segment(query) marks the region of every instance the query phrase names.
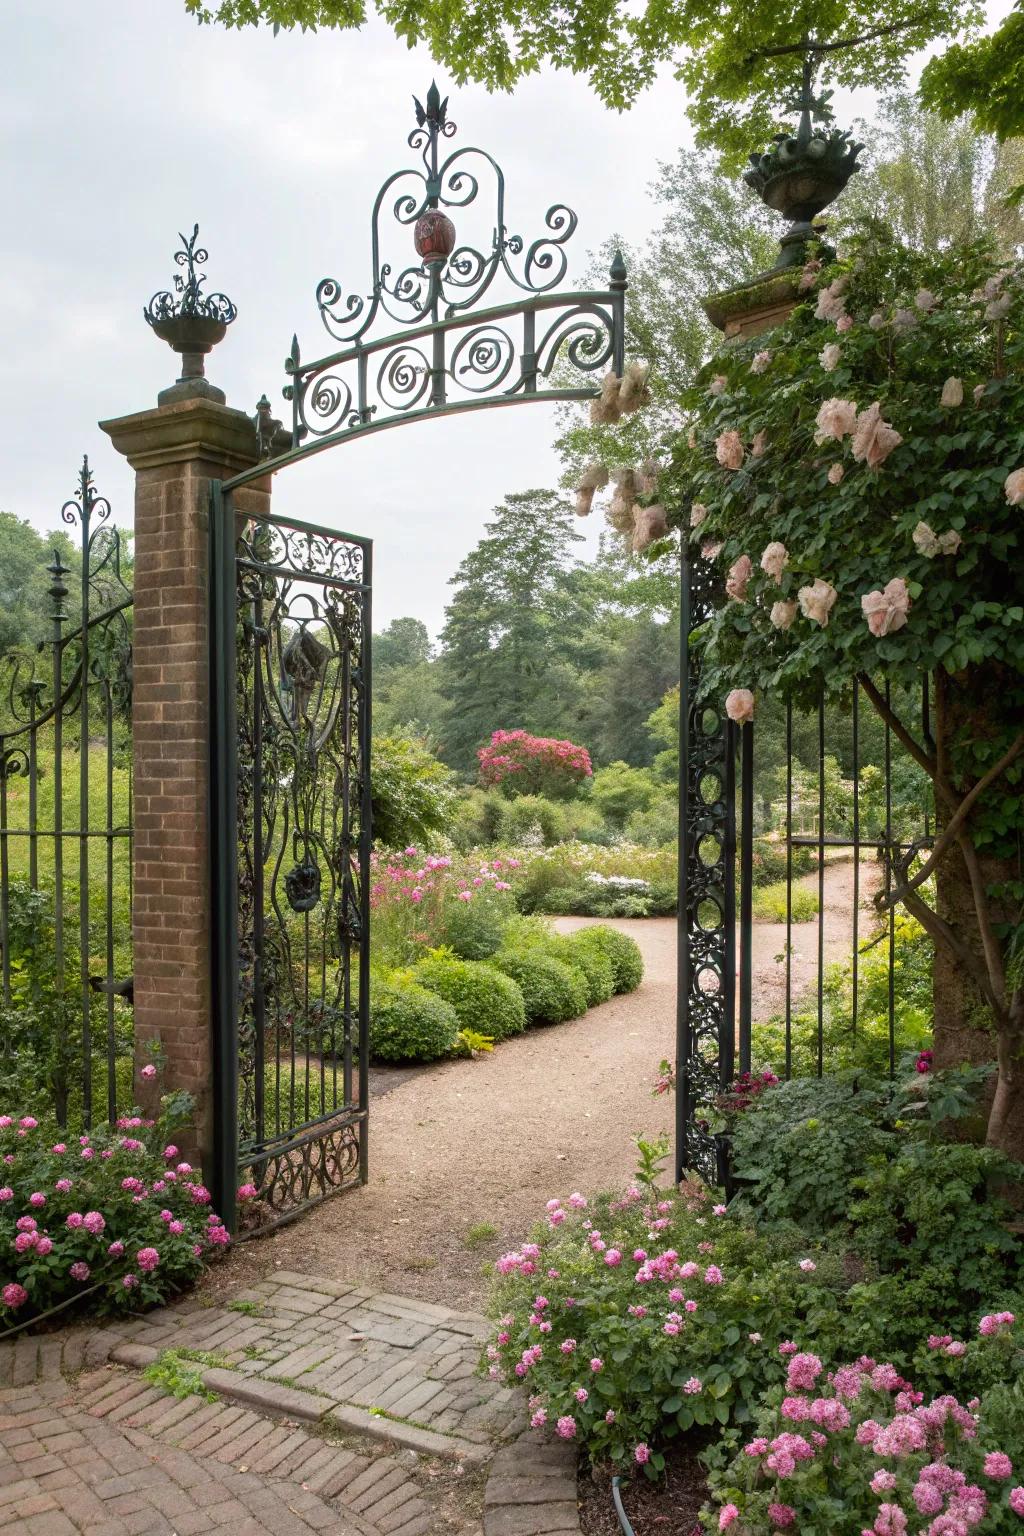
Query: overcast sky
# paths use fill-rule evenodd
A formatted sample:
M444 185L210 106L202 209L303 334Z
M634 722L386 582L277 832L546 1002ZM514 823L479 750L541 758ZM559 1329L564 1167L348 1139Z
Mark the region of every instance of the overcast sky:
M0 407L5 425L0 504L43 529L55 527L84 451L120 522L131 522L132 475L95 422L155 405L157 391L177 377L176 357L147 330L141 310L154 291L170 284L178 232L197 222L209 252L209 286L233 297L240 315L207 365L230 405L251 411L264 390L283 416L282 366L294 330L308 358L330 350L313 301L317 280L335 274L351 291L364 291L369 273L369 212L378 186L391 171L411 161L412 94L423 96L435 71L443 93L450 86L423 50L410 52L376 21L359 33L306 35L199 28L180 0L38 0L7 12L0 123L3 139ZM505 492L555 484L559 470L551 446L553 407L532 406L410 426L340 447L276 478L274 505L295 515L374 537L376 627L408 612L439 628L452 572ZM606 111L579 80L551 74L525 82L511 98L470 86L453 91L450 112L461 130L452 144L479 143L505 166L510 227L533 239L551 202L564 200L580 214L571 277L584 269L587 251L616 229L640 242L655 220L646 185L687 134L679 88L665 80L625 117Z
M179 0L34 0L8 9L0 106L3 276L0 286L0 409L4 423L0 507L53 529L85 451L120 523L131 522L132 475L95 422L156 405L156 392L177 377L177 359L144 324L141 310L155 290L170 285L178 232L197 222L209 252L209 287L229 293L240 313L207 368L231 405L250 411L263 391L284 416L282 363L296 331L306 358L330 350L313 299L319 278L336 275L349 291L365 292L369 274L369 213L377 188L391 171L411 161L412 94L423 96L435 72L443 94L450 85L423 50L410 51L376 20L357 33L283 34L198 27ZM370 536L375 540L375 628L406 612L440 627L451 573L504 493L557 483L552 406L531 406L409 426L338 447L276 478L274 505L296 516ZM579 278L589 251L615 230L639 245L657 218L647 190L658 165L690 139L681 89L666 75L624 116L605 110L582 80L549 72L523 82L511 98L470 86L451 91L456 140L488 148L507 172L509 226L532 240L550 203L564 200L580 214L569 278Z

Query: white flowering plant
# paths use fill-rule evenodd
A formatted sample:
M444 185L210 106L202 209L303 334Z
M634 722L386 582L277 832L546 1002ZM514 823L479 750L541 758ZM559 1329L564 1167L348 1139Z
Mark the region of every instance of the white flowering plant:
M761 694L845 708L854 682L934 788L942 830L933 845L890 849L896 878L883 903L902 902L928 932L945 959L936 968L936 1049L944 1064L962 1050L965 1015L995 1027L999 1073L987 1131L990 1142L1017 1153L1024 1144L1024 1078L1015 1066L1024 1048L1024 888L1018 860L1024 813L1024 269L978 245L938 255L914 253L875 233L853 244L848 260L828 267L810 260L798 283L804 296L788 320L768 335L728 346L709 363L683 401L690 419L658 490L698 572L711 574L722 598L701 636L705 694L740 725L754 718ZM933 716L926 728L895 714L887 684L917 688L927 673L934 678ZM933 907L922 886L934 872L939 895ZM943 1008L961 1035L943 1035Z

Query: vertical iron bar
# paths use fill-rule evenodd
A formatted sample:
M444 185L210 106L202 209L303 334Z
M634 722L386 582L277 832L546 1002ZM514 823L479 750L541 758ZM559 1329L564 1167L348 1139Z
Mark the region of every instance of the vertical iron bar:
M37 793L38 776L36 711L38 696L38 686L33 680L28 689L29 709L28 749L29 759L28 815L29 841L29 883L33 891L38 890L38 816Z
M534 307L524 307L523 318L523 343L521 357L521 371L524 393L535 394L537 390L536 327L536 315Z
M737 956L736 951L736 768L738 726L730 720L725 729L724 787L725 815L724 840L724 912L723 1007L719 1045L719 1087L724 1090L735 1078Z
M922 733L923 739L927 747L931 739L930 718L930 674L926 673L922 680L922 699L921 703ZM929 790L926 785L924 793L924 835L927 839L930 835L930 810L928 798Z
M117 1117L115 1010L113 989L115 960L114 953L114 914L113 903L114 881L114 747L113 739L114 723L112 690L108 676L104 686L106 771L105 928L106 1030L108 1120L112 1125Z
M90 897L89 888L89 680L90 644L89 621L90 599L89 575L90 561L90 528L93 493L87 458L83 464L81 479L81 528L82 560L80 594L80 622L81 628L79 722L79 922L81 1009L82 1027L83 1114L86 1130L92 1125L92 1055L89 962L90 939L89 916Z
M692 980L688 940L688 830L691 818L689 772L690 732L689 728L690 696L688 641L691 625L691 600L689 564L684 540L680 563L680 687L678 737L677 903L676 941L677 945L676 994L674 1183L678 1185L688 1165L688 1130L692 1109L687 1067L690 1055L690 1003Z
M62 578L66 572L59 551L55 549L53 566L47 567L54 579L49 591L53 602L51 646L53 678L53 740L54 762L53 773L54 795L53 826L54 850L54 924L55 992L61 1014L64 1006L64 935L63 928L64 906L63 871L63 776L62 769L63 729L62 664L63 648L62 625L66 617L62 601L67 594ZM56 1101L57 1123L62 1128L66 1123L66 1093ZM64 1022L62 1018L54 1023L58 1029L63 1029Z
M754 726L747 722L740 730L741 770L740 885L740 964L739 987L739 1068L741 1072L749 1072L751 1063L752 990L752 952L753 930L752 905L753 877L754 748Z
M888 908L888 1003L889 1063L890 1077L895 1074L895 985L894 972L895 950L895 924L893 907ZM892 816L891 775L892 762L890 726L886 722L885 731L885 889L887 897L891 888L892 862ZM891 690L888 680L885 687L885 698L887 709L891 707Z
M853 686L852 711L853 789L853 831L854 853L852 931L852 1031L856 1039L858 1021L859 987L859 919L861 846L860 831L859 780L859 683L855 678Z
M4 1005L9 1007L11 1003L9 923L9 859L8 836L8 751L4 737L0 736L0 965L2 969L2 996Z
M361 941L359 953L359 1059L360 1171L361 1182L367 1183L369 1138L368 1097L370 973L370 935L371 913L370 901L372 834L372 799L370 775L370 755L372 735L372 544L363 545L362 690L359 730L361 789L359 856L359 888Z
M818 769L819 791L818 821L818 911L817 982L817 1077L823 1076L823 1022L824 940L825 908L824 904L825 872L825 719L824 695L822 691L818 701Z
M792 1077L792 698L786 702L786 1082Z
M213 1064L214 1132L214 1176L212 1180L214 1205L231 1231L235 1229L237 1218L235 1175L238 1139L238 953L237 872L237 710L235 692L236 645L234 516L230 498L223 495L220 481L211 481L210 516L211 763L210 767L211 869L211 954L214 1037Z
M253 932L252 977L253 1143L262 1148L267 1137L265 1096L266 990L264 981L265 937L265 850L263 844L263 658L265 646L268 675L272 664L273 625L276 603L272 606L269 624L263 613L263 594L261 585L257 596L251 600L252 639L246 637L252 653L252 684L249 705L252 735L251 813L252 817L252 916ZM280 1058L275 1052L275 1133L280 1132ZM236 630L239 620L237 571L231 598ZM234 530L232 525L231 565L235 564ZM280 1027L278 1008L275 1012L275 1029ZM233 692L237 699L237 676L233 681ZM237 754L237 727L233 751ZM236 1038L236 1055L241 1046Z

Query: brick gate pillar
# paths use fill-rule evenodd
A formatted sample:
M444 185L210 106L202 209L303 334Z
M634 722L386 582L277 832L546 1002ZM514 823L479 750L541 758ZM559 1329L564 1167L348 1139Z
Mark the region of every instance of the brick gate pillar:
M212 398L175 399L157 408L99 424L135 471L133 698L134 897L133 924L136 1072L138 1101L152 1104L155 1096L138 1077L138 1068L150 1058L150 1042L157 1041L166 1064L159 1091L187 1089L197 1100L194 1134L189 1151L211 1168L213 1085L211 1002L211 898L208 859L208 812L210 697L208 631L209 492L212 479L226 479L258 462L257 434L252 419ZM269 477L236 493L235 511L257 517L270 511Z

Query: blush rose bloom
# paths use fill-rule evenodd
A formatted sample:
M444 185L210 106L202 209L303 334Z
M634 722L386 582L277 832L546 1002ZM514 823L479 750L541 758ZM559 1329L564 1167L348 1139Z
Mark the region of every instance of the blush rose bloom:
M725 710L728 718L739 725L753 720L755 703L753 692L747 689L733 689L728 694L725 701Z
M919 553L929 559L933 558L937 555L952 555L957 553L962 543L961 535L952 529L941 535L936 535L927 523L921 521L916 526L912 535L913 542Z
M762 554L760 562L761 568L776 584L780 582L783 571L787 565L789 557L785 545L778 541L772 541L766 547Z
M744 554L738 558L730 568L726 584L726 591L729 597L738 601L745 600L747 593L747 587L753 573L752 563L748 555Z
M773 604L770 613L770 621L775 628L788 631L794 621L798 610L798 605L796 601L778 601Z
M878 468L903 440L901 434L882 419L880 403L876 402L857 416L852 446L854 460L866 462L869 468Z
M740 468L743 462L745 453L742 441L739 434L736 430L726 430L716 440L716 454L719 464L729 469L736 470Z
M843 334L851 330L854 324L854 320L852 316L847 313L843 313L836 321L836 328L838 333Z
M689 518L689 526L694 529L698 528L704 521L707 516L707 507L703 504L698 502L694 502L691 507Z
M834 485L838 485L844 477L845 473L845 469L842 463L837 461L830 466L827 477L829 482Z
M910 599L904 579L899 577L891 579L882 590L870 592L862 597L861 605L871 633L879 638L903 627L907 622Z
M770 364L772 353L768 350L761 350L754 355L750 365L750 371L755 374L761 374L767 369Z
M1018 506L1024 504L1024 466L1011 472L1004 483L1004 490L1007 501L1012 506Z
M804 616L816 622L822 627L828 626L830 612L836 601L838 595L836 589L822 578L817 578L812 585L801 588L798 592L799 605Z
M755 458L759 458L763 456L767 449L768 443L768 434L766 430L760 430L753 438L751 446L751 455Z
M957 407L963 403L964 397L963 382L955 376L950 376L945 380L942 391L940 401L941 406L946 408Z
M709 392L713 395L718 396L725 392L728 382L726 375L719 374L714 377L709 386Z
M633 553L639 553L645 550L654 542L668 533L668 525L664 507L659 504L646 507L637 507L634 511L634 528L631 543Z
M855 402L832 397L820 407L816 417L816 424L820 438L841 440L846 436L854 432L857 421L857 407Z
M828 372L833 371L838 365L842 355L842 348L836 343L828 343L819 354L819 361L823 369Z

